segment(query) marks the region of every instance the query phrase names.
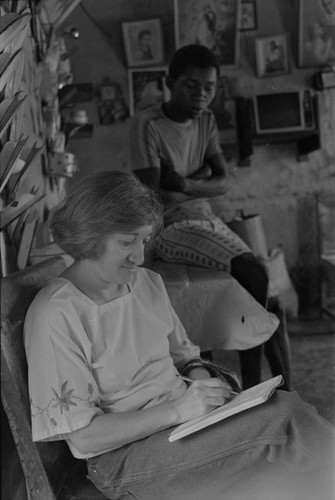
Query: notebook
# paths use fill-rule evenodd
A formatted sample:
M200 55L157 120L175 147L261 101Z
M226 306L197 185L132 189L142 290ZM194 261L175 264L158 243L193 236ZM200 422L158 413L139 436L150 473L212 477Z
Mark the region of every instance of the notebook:
M279 375L248 389L243 391L237 395L228 403L215 409L207 414L184 423L175 428L169 436L169 442L175 441L206 427L233 415L263 403L269 399L277 387L283 384L283 377Z

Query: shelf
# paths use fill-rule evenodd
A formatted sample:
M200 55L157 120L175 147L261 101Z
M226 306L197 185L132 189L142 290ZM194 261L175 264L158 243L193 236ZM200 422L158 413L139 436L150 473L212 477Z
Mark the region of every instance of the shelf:
M312 130L295 132L286 133L266 134L253 134L252 138L254 144L264 144L269 143L273 144L278 143L297 143L303 140L308 139L315 138L313 137L320 135L317 129Z
M277 133L259 134L255 133L255 123L252 99L248 98L236 98L236 113L237 129L239 152L239 166L250 166L250 157L253 153L253 145L262 145L290 143L297 145L297 158L299 162L306 157L311 152L321 148L321 144L318 117L318 105L317 96L313 96L313 101L315 121L315 128L307 130Z
M278 134L253 134L253 144L258 145L266 144L293 143L297 145L297 157L298 161L304 160L310 152L320 149L321 145L320 137L319 132L316 128L312 130Z

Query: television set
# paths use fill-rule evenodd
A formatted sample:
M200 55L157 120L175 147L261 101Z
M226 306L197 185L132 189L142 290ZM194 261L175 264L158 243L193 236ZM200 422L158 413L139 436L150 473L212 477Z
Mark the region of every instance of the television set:
M281 93L261 94L253 97L255 133L259 134L269 134L284 133L313 130L316 127L315 118L313 96L312 92L307 89L302 90L290 91Z

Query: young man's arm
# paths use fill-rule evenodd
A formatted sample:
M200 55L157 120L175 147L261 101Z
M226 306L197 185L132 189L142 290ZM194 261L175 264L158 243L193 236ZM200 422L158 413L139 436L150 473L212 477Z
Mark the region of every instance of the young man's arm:
M134 171L138 178L145 184L156 190L162 189L171 191L180 192L192 196L213 196L226 193L228 188L228 183L227 166L223 154L218 154L210 157L207 161L207 165L188 178L184 178L174 171L167 172L161 180L161 170L157 168L148 168Z
M186 177L183 191L187 194L195 196L213 196L226 193L228 189L228 172L226 163L223 154L217 154L208 158L206 167L203 168L188 178Z

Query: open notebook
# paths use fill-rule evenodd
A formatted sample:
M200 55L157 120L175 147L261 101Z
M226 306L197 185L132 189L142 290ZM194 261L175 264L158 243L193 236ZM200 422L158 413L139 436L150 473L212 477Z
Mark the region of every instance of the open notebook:
M228 403L218 408L203 416L191 420L182 424L175 428L169 436L169 441L171 442L180 439L201 429L240 412L248 409L267 401L271 396L276 388L283 384L283 379L281 375L279 375L248 389L233 397L233 399Z

